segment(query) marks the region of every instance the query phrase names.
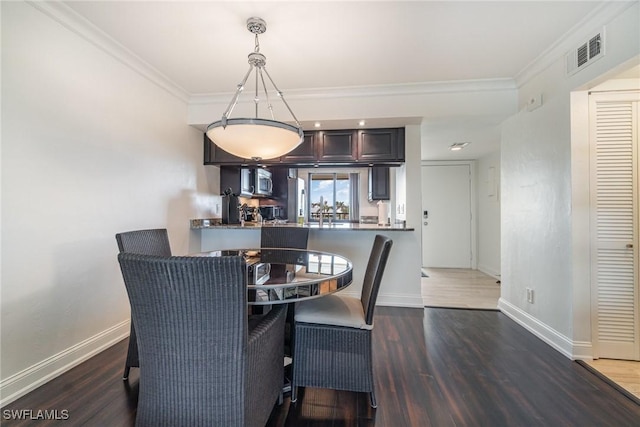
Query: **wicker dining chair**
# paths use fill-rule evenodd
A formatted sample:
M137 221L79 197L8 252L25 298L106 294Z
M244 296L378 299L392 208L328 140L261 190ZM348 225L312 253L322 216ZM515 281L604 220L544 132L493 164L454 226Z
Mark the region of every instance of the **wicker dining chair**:
M275 404L282 395L283 363L283 333L286 305L276 305L249 329L247 311L247 285L245 260L238 256L212 257L161 257L122 253L118 257L127 291L131 302L133 320L136 326L141 364L136 422L136 427L211 426L238 427L264 427Z
M263 248L281 248L302 249L306 249L308 244L309 229L305 227L291 227L263 226L261 229L261 242L260 246Z
M122 252L146 255L172 256L167 230L165 229L145 229L119 233L115 235L120 254ZM139 362L136 332L133 322L131 322L128 349L123 376L123 380L127 381L131 367L139 367Z
M386 236L376 235L365 273L360 298L335 294L298 303L295 314L292 389L291 401L296 403L298 386L306 386L369 393L371 407L377 408L375 392L372 356L372 343L373 317L378 291L393 241Z

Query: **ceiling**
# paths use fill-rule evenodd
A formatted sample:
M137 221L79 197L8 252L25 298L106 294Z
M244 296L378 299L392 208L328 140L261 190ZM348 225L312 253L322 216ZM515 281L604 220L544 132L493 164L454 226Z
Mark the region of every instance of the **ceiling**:
M573 27L587 17L601 3L594 1L359 1L250 1L70 1L64 3L191 95L231 93L247 71L247 56L254 48L253 35L246 30L246 19L255 15L267 21L267 32L260 36L261 52L266 55L269 72L282 91L360 86L384 86L400 84L514 78ZM454 158L446 149L451 143L469 139L472 143L464 150L455 154L456 158L474 158L498 148L498 125L505 117L488 115L475 119L451 117L424 120L430 135L423 139L423 159ZM394 123L371 122L369 126L388 125Z

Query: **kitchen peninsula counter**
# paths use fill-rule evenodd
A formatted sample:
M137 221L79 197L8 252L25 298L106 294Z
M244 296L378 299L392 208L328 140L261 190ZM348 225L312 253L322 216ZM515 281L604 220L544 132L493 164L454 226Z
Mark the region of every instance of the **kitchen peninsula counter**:
M261 228L266 227L305 227L309 229L308 248L344 256L353 262L353 285L340 292L360 298L361 286L375 236L381 234L390 237L393 242L376 304L409 307L422 307L421 286L421 230L400 225L382 226L375 224L345 223L328 223L326 220L321 228L316 224L299 225L295 223L276 224L272 223L257 224L248 222L243 225L237 224L221 224L219 217L210 219L195 219L190 221L190 239L189 244L190 252L201 252L240 248L259 248L261 240Z
M260 224L251 222L247 222L243 224L221 224L219 219L194 219L190 221L190 229L215 229L254 230L258 230L262 227L294 227L292 228L303 227L308 228L311 230L334 231L378 231L382 232L391 231L414 231L414 228L401 225L385 225L354 223L331 223L325 222L322 227L317 224L308 224L302 225L291 223L264 223Z

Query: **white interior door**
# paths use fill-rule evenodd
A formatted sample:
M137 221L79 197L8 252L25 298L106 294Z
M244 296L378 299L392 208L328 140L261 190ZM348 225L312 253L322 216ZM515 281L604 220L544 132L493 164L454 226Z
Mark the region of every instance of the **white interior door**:
M453 165L422 165L422 243L423 267L450 268L472 268L471 185L471 168L469 164L455 164Z
M591 179L591 235L593 307L594 356L603 358L640 360L640 326L638 270L639 189L638 166L638 106L640 99L640 93L598 93L590 95L590 137L592 174Z

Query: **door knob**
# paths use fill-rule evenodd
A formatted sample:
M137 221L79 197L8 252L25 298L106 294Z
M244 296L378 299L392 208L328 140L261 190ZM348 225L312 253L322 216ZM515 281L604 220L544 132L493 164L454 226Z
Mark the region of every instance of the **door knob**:
M632 249L633 248L633 244L629 243L630 244L626 244L626 248L628 249Z

